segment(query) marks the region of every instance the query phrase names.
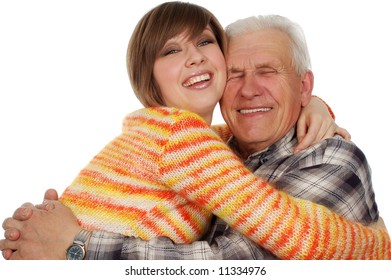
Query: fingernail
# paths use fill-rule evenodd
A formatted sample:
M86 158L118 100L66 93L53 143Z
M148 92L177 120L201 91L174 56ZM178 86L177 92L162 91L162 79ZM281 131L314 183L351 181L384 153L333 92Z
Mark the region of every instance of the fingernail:
M53 210L55 207L53 203L47 202L45 204L45 210Z
M12 230L6 230L5 233L5 238L8 240L13 240L13 235L14 237L13 232Z
M28 208L24 207L23 209L22 207L21 214L22 218L24 219L28 217L30 212L30 208Z

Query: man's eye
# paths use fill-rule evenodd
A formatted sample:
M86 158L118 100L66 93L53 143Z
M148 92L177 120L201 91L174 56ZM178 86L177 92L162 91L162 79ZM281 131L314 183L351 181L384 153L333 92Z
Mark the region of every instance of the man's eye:
M227 81L230 81L241 78L243 75L238 73L236 74L229 74L227 78Z
M261 69L257 71L258 74L263 75L269 75L277 73L278 72L274 69L270 68L264 68L266 69Z

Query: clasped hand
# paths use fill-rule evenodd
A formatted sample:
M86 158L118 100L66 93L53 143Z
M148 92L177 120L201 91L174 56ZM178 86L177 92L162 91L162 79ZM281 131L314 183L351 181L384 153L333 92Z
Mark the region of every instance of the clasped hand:
M2 225L4 232L5 239L0 240L0 248L5 259L15 260L48 259L65 259L65 255L66 250L73 241L74 237L81 228L78 223L76 218L70 209L57 200L58 196L56 190L50 189L45 194L43 203L35 206L30 203L25 203L13 213L12 217L5 219Z

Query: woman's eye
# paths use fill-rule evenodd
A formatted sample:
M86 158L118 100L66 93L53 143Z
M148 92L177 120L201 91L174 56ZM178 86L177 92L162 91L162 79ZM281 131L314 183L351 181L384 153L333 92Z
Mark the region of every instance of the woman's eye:
M204 40L202 41L198 44L199 46L203 46L213 43L211 40Z
M166 51L162 54L165 56L171 55L176 53L180 51L177 50L175 49L171 49Z

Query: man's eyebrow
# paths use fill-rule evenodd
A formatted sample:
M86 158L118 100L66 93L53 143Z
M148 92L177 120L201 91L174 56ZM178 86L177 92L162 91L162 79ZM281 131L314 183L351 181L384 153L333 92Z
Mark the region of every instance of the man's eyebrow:
M256 70L264 68L270 68L272 67L270 63L262 63L255 65L255 68Z
M242 67L236 67L232 66L228 68L227 72L230 73L237 73L246 71L247 70ZM255 65L253 69L250 69L256 71L260 69L267 68L272 68L269 64L263 63Z
M235 67L231 67L229 68L228 68L227 72L230 73L234 73L243 72L244 70L243 68Z

